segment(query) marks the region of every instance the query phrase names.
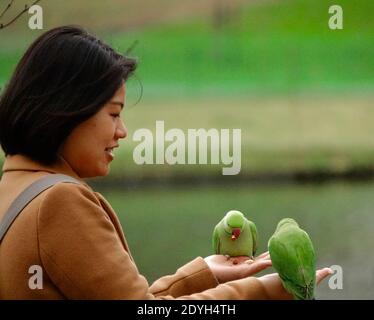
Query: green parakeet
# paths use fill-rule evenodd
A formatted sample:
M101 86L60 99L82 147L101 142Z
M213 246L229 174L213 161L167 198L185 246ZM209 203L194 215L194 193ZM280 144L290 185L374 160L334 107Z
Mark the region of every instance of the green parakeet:
M214 252L217 254L232 256L246 256L253 257L257 249L257 230L255 224L247 219L240 211L230 210L224 217L214 228L212 243Z
M314 299L314 292L316 281L316 270L315 253L311 239L305 231L300 228L296 221L290 218L285 218L279 222L275 232L268 242L268 247L273 267L278 273L286 290L293 295L296 300L310 300Z

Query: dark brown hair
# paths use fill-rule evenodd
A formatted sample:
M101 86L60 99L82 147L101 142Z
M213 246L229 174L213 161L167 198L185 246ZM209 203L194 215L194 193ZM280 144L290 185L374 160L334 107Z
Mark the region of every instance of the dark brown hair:
M98 112L105 103L110 100L118 89L136 69L136 60L122 55L80 27L74 26L62 26L46 32L33 42L19 62L8 84L0 96L0 144L6 155L21 154L28 156L36 161L49 165L56 161L59 148L67 137L76 126Z

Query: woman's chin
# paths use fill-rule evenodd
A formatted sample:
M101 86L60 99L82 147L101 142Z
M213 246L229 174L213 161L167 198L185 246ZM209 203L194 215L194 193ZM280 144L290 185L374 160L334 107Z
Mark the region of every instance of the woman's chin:
M96 176L99 176L97 177L101 176L103 177L108 175L110 171L110 166L108 165L104 167L99 170L98 171Z
M82 172L78 175L82 178L90 178L99 177L103 177L108 175L110 171L110 166L108 165L104 165L100 167L99 167L94 170L93 170Z

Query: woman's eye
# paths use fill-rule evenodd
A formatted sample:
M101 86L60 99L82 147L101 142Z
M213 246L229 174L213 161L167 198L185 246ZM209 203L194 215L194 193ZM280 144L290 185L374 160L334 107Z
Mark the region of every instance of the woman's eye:
M111 114L112 117L119 118L120 116L120 114Z

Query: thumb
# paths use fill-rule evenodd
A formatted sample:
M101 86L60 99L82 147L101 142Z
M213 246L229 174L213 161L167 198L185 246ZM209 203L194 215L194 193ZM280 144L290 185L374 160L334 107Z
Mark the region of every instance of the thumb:
M251 268L250 269L251 273L254 274L259 272L271 266L272 264L271 260L270 259L268 260L262 260L256 261L250 264Z
M316 275L316 279L318 285L323 279L324 279L329 276L333 274L333 273L332 269L328 268L322 268L324 269L317 270Z

